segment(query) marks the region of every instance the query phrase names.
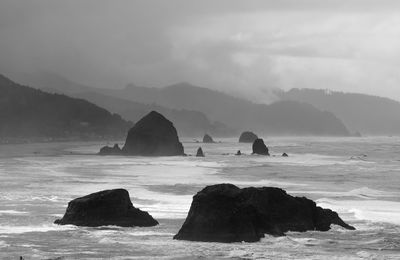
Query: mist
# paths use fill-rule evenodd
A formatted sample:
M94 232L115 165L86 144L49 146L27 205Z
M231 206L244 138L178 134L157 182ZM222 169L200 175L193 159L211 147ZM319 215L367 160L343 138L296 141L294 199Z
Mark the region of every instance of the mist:
M398 71L400 52L399 3L395 1L331 1L322 5L319 1L243 1L189 1L185 0L159 1L66 1L52 0L26 1L4 0L0 2L0 72L29 86L33 77L43 72L51 72L85 85L106 88L122 88L130 82L140 86L160 87L179 82L186 82L222 91L255 101L268 103L272 99L271 90L277 88L287 90L293 88L318 88L378 95L400 100L400 75Z

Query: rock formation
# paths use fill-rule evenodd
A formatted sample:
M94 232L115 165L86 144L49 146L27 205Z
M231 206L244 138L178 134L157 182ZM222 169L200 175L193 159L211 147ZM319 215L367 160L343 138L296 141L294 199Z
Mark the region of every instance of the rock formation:
M99 154L102 155L120 155L122 154L122 150L120 148L118 144L115 144L113 147L105 146L101 148Z
M242 155L241 151L239 149L235 155L239 155L238 156Z
M282 155L282 157L288 157L288 155L285 151Z
M201 147L199 147L196 154L196 157L204 157L205 156Z
M252 132L248 131L246 131L242 133L239 138L239 142L242 143L253 143L258 137L257 135Z
M136 208L132 204L128 192L124 189L114 189L112 190L106 190L90 194L86 196L75 199L69 202L66 212L62 219L58 219L54 223L62 225L70 224L78 226L86 226L93 227L107 225L113 225L126 227L139 226L154 226L159 223L150 215L146 212Z
M329 209L325 209L316 206L315 202L304 197L294 197L289 195L283 190L279 188L268 187L256 188L253 187L241 189L231 184L219 184L206 187L194 196L188 215L183 225L174 239L197 241L220 242L242 242L240 241L253 242L258 241L266 234L280 236L289 231L295 231L302 232L310 230L326 231L330 229L331 224L339 225L347 229L354 230L355 228L347 224L339 217L337 213Z
M263 139L256 139L253 143L252 147L253 153L254 154L264 155L268 155L269 157L269 151L267 147L264 143Z
M205 134L203 138L203 143L214 143L214 141L210 135L206 134Z
M182 143L180 142L174 124L157 112L152 111L140 120L130 129L124 146L122 150L123 153L129 155L154 156L167 156L184 155L184 151Z

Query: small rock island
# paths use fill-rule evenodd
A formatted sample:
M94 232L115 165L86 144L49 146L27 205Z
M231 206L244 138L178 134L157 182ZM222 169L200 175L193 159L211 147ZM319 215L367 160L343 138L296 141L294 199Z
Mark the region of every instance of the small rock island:
M215 142L211 136L207 134L205 134L203 138L203 143L215 143Z
M258 136L255 133L248 131L246 131L242 133L239 138L239 143L253 143L257 138L258 140Z
M268 187L257 188L251 187L241 189L234 185L230 184L219 184L206 187L194 196L189 212L185 221L178 233L174 237L174 239L182 240L216 242L254 242L258 241L267 234L275 236L283 236L285 232L292 231L304 232L310 230L326 231L330 229L331 224L336 224L350 230L354 230L355 228L347 224L340 218L336 212L316 206L315 202L304 197L293 197L280 188Z
M253 153L254 154L265 155L269 156L269 150L267 146L264 143L263 139L256 139L253 143L252 147Z
M134 227L132 226L146 227L158 225L158 222L148 213L139 209L134 207L130 199L128 191L124 189L114 189L112 190L105 190L87 195L83 197L77 198L69 202L65 214L62 219L58 219L53 223L62 225L73 224L71 225L93 227L111 225L126 227Z

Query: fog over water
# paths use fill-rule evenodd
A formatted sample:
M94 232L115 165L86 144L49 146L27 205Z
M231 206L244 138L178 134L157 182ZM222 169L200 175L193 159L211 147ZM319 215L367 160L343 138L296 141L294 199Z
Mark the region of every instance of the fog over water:
M188 0L154 1L121 1L91 0L77 1L45 0L29 1L1 0L0 5L0 71L15 80L29 84L37 73L50 71L82 84L110 88L121 88L130 82L144 86L164 86L174 83L184 81L246 97L254 101L269 102L272 98L269 90L276 88L289 89L295 87L319 88L373 94L400 100L400 77L398 72L400 52L399 2L392 0L376 1L344 0L322 1L312 0L296 1L292 0L276 1L196 1Z

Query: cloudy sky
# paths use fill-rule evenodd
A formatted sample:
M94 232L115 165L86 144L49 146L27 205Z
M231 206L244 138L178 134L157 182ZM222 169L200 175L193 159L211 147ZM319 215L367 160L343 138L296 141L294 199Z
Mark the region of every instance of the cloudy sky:
M111 88L121 88L130 82L144 86L162 86L183 81L247 97L259 101L269 100L269 90L275 88L319 88L372 94L400 99L400 0L270 0L141 0L68 0L0 0L0 72L20 81L27 80L27 75L43 72L52 72L83 84Z

